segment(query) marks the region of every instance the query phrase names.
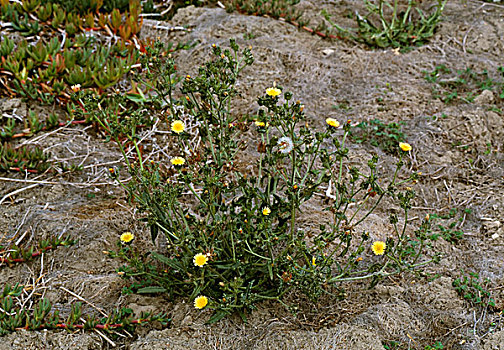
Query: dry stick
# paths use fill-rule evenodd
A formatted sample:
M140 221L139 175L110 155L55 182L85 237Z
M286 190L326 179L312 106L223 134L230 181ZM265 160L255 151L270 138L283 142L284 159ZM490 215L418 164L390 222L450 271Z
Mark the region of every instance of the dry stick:
M449 188L445 180L443 180L444 185L448 192L449 198L451 198L451 199L453 203L453 204L457 206L457 203L453 197Z
M108 318L109 317L106 312L102 309L98 307L92 303L88 301L79 295L61 286L60 285L60 289L61 289L75 297L81 301L82 301L89 305L95 309L99 312L104 316Z
M35 187L39 185L39 183L35 183L35 184L30 185L16 190L5 195L0 201L0 205L8 198L14 195L29 189Z
M87 165L82 168L85 169L96 167L110 165L120 163L122 162L121 158L120 160L113 161L102 163Z
M109 338L104 334L97 329L95 327L94 331L99 335L105 339L112 347L116 347L117 345ZM86 322L81 316L80 320L85 324Z
M471 26L466 32L463 39L462 44L462 48L464 53L466 53L466 41L469 34L473 28L473 26Z
M83 183L59 182L55 182L40 180L41 181L32 180L16 179L6 178L0 177L0 181L20 182L27 183L33 183L36 185L40 184L61 185L66 185L80 187L78 186L89 187L94 187L110 185L114 185L114 183L112 182L94 183ZM128 181L132 178L130 176L129 178L120 180L126 182ZM12 193L8 195L12 195L14 193ZM0 201L1 205L2 201Z
M454 331L468 324L468 322L466 322L452 329L442 336L443 337L445 337Z
M31 207L29 207L22 219L15 232L13 236L15 237L18 233L21 228L24 224L27 216L29 213L31 209ZM19 245L19 243L16 243L16 245Z
M22 241L28 232L28 230L25 230L25 231L21 236L15 243L16 246L18 246Z

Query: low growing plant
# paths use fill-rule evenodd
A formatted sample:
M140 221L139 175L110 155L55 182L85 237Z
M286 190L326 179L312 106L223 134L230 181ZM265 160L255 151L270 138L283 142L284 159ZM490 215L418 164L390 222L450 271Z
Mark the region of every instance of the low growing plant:
M133 278L141 292L164 292L193 300L196 308L211 308L215 310L210 323L237 311L245 320L246 311L262 300L276 300L283 303L286 294L297 291L314 300L345 282L368 280L374 285L387 276L414 270L438 259L436 255L425 259L425 244L431 227L427 217L417 231L409 232L406 224L414 193L408 186L417 176L403 174L404 156L413 148L405 143L397 144L401 149L395 172L387 182L379 182L378 157L371 157L364 170L347 165L348 150L345 145L350 131L349 122L341 126L335 119L327 118L325 128L313 129L307 125L303 104L280 86L269 87L258 99L259 109L255 115L236 115L232 113L232 101L239 93L237 86L240 72L254 61L249 49L241 50L232 39L229 50L213 45L211 49L213 59L201 66L196 76L177 78L174 59L162 55L155 66L143 61L147 79L137 77L138 86L149 86L154 88L142 98L151 101L149 108L157 105L164 113L163 118L172 133L171 155L168 166L160 162L145 160L139 145L138 125L145 117L154 115L142 104L136 106L124 104L105 113L97 107L106 104L84 103L88 115L110 132L110 139L128 141L120 143L132 181L122 184L132 202L144 215L154 241L161 235L166 244L165 251L142 253L130 236L126 236L118 252L111 255L126 258L128 265L121 270L125 278ZM386 197L396 200L404 213L403 221L394 213L390 215L391 233L365 231L361 225ZM326 193L330 200L316 228L301 227L298 220L306 203ZM123 123L109 123L117 118L113 113L128 116ZM125 144L137 153L135 159L128 158ZM249 129L256 141L251 142L243 133ZM112 95L119 102L125 97ZM113 168L110 175L118 179Z
M454 280L452 284L458 294L474 306L476 305L489 306L495 307L495 301L492 297L491 292L487 290L490 282L490 279L483 279L483 281L480 279L479 274L472 272L465 274L462 270L462 275L458 278Z
M225 0L226 10L229 12L236 11L250 15L262 16L266 15L276 19L281 18L301 28L308 23L302 19L303 12L294 7L299 3L299 0L265 0L267 1L259 0Z
M379 0L373 1L367 0L363 0L367 11L366 15L360 15L357 11L355 17L358 28L357 30L347 29L340 26L333 21L327 11L322 11L322 14L329 23L333 31L338 32L342 36L347 37L358 42L364 43L371 47L383 48L392 47L404 49L425 44L428 39L433 36L435 30L439 22L447 0L437 0L437 4L432 12L428 14L424 13L421 9L418 2L411 0L407 0L407 6L402 6L398 0Z
M398 155L401 151L397 146L399 142L405 142L406 136L401 129L405 122L397 122L385 123L377 118L369 121L365 121L360 123L351 129L349 134L353 142L370 144L380 148L386 153Z
M36 147L24 146L17 148L13 147L7 143L1 144L0 142L0 172L17 171L37 173L46 171L50 166L48 161L50 154L44 153L42 149Z
M7 246L0 244L0 266L4 266L3 264L11 265L18 263L29 262L40 256L45 252L56 249L61 246L70 246L75 244L76 242L70 238L60 239L56 237L52 237L52 238L40 241L37 246L33 246L28 248L24 248L14 244Z
M460 227L463 222L466 215L471 214L471 210L466 208L461 212L455 208L451 208L447 215L431 214L431 219L435 220L437 219L443 222L438 224L436 224L430 239L436 240L441 237L448 242L452 243L456 243L463 238L464 234Z
M137 318L133 318L133 313L131 309L125 308L114 310L108 317L88 316L84 320L82 312L82 303L78 302L72 305L69 315L65 318L61 317L58 310L53 311L51 302L46 298L39 299L31 308L24 304L20 298L24 290L24 286L17 284L13 286L9 285L5 285L0 296L0 337L21 329L32 331L46 329L65 329L72 331L83 329L86 330L100 330L108 332L113 337L117 336L116 330L126 330L131 331L137 326L156 321L165 324L169 321L164 315L151 315L147 313L143 313Z
M501 106L504 99L504 70L504 66L498 68L496 73L501 79L492 78L488 71L476 72L471 68L467 68L462 70L453 70L443 65L439 65L431 72L424 71L424 77L426 81L433 84L432 92L434 97L439 99L445 103L451 103L461 101L468 103L472 103L476 97L486 90L493 91L498 106Z

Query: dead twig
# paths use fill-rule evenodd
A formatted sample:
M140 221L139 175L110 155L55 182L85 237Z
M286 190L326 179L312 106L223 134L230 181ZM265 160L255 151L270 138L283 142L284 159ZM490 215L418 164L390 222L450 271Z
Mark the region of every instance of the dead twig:
M87 304L96 310L103 315L103 316L108 318L109 317L107 313L102 309L90 302L85 299L79 295L61 286L59 288L73 296L79 300Z

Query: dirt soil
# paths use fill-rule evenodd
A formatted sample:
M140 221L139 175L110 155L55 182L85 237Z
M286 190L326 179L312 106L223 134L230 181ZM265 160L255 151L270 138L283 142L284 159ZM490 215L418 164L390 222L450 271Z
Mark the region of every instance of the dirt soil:
M246 324L233 317L212 325L204 324L212 312L196 310L184 300L167 301L161 296L121 295L126 282L116 273L121 261L109 259L103 251L114 249L121 233L131 231L137 236L135 243L155 250L145 226L135 220L137 213L126 203L124 193L108 176L108 167L120 165L121 155L113 144L108 144L88 127L65 127L21 141L38 145L51 154L51 160L85 166L79 173L38 175L0 174L0 231L4 240L25 235L21 244L28 245L51 235L78 238L78 245L47 253L38 261L0 269L0 285L19 283L31 286L65 316L76 298L65 290L72 291L94 305L83 308L88 314L125 305L138 313L142 311L165 312L173 320L167 329L139 328L136 334L121 333L114 342L120 349L377 349L423 349L439 340L446 349L504 350L504 114L496 108L496 95L485 91L471 103L458 102L446 104L433 97L430 83L425 81L422 71L431 71L441 63L453 69L496 72L504 56L504 5L454 0L447 3L443 21L432 40L425 46L403 53L393 50L371 50L356 43L324 40L279 20L227 12L219 8L182 8L169 23L145 20L142 36L158 38L166 42L184 40L198 41L191 50L176 53L180 74L195 74L198 66L209 58L210 46L213 42L227 47L230 38L236 38L240 46L251 45L256 62L244 72L238 88L243 93L235 108L235 113L252 113L257 107L256 98L275 82L291 92L304 103L311 127L322 127L327 117L358 122L379 119L385 123L404 121L403 130L413 148L408 164L410 170L424 173L415 187L417 194L411 216L412 227L428 213L446 214L453 207L463 214L455 227L465 233L457 244L439 239L432 248L443 253L441 263L427 267L423 276L406 275L389 279L369 291L365 285L347 285L345 300L324 296L317 305L301 301L299 314L293 316L278 304L262 303ZM19 332L0 338L0 349L107 349L113 346L97 333L53 331ZM496 303L495 307L475 306L459 296L451 285L463 270L489 279L488 287ZM362 6L359 0L338 2L321 0L302 0L299 6L314 27L322 7L331 13L335 21L344 25L352 25L346 14ZM381 173L390 173L398 159L369 144L350 143L352 161L361 162L378 153ZM389 229L387 207L372 215L368 229L377 237L383 237ZM1 113L25 115L29 105L19 100L2 100ZM314 206L302 219L305 225L316 223L322 218L321 206ZM187 25L192 29L188 33L155 29L157 25ZM145 143L155 144L162 141L162 134L155 138L146 131Z

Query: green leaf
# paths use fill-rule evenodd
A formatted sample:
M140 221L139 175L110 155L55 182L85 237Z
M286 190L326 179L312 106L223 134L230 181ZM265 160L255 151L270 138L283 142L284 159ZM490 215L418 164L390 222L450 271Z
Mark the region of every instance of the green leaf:
M151 227L150 225L151 234L151 238L153 242L155 241L158 235L158 231L159 231L158 227L156 225L152 225Z
M167 291L165 288L157 286L151 286L147 287L141 288L137 290L137 293L142 294L148 294L159 293L163 293Z
M222 310L215 312L215 313L207 322L207 324L211 324L215 323L219 321L230 314L228 311L223 311Z
M159 254L155 252L151 252L151 256L161 262L165 264L174 269L179 270L183 270L183 266L175 261L175 260L167 258L166 256Z

